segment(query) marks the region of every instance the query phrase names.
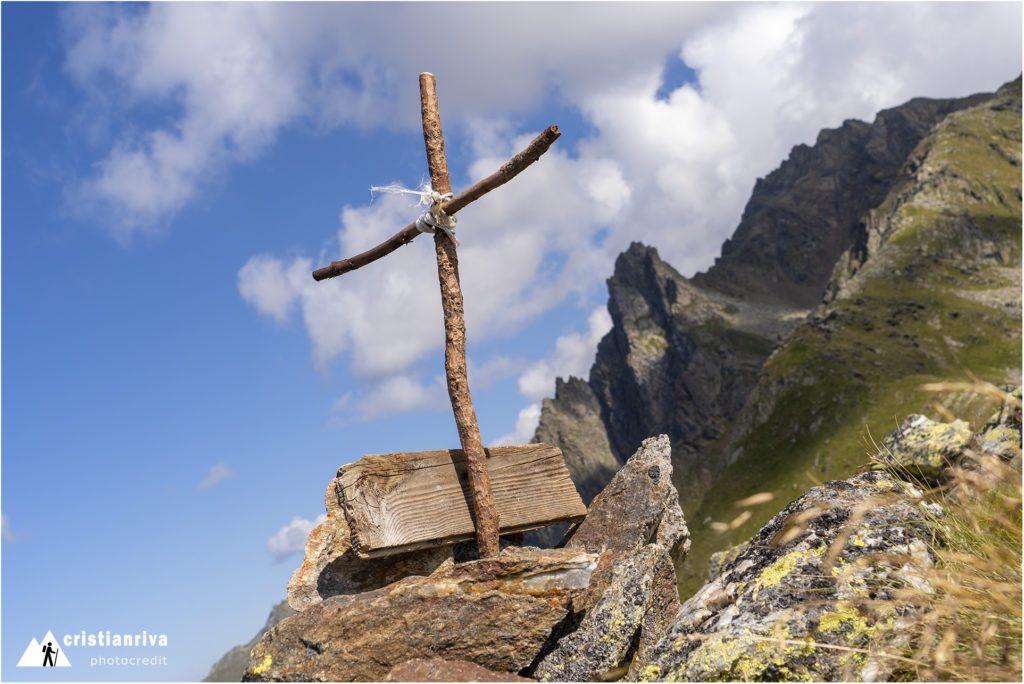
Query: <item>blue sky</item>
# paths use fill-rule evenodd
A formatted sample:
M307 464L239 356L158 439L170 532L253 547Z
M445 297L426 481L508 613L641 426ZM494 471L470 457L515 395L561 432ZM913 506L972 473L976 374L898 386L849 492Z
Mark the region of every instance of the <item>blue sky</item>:
M479 4L2 4L2 678L8 680L47 679L48 673L14 666L31 638L101 630L168 634L166 649L67 648L70 680L200 679L220 654L249 638L283 594L335 468L368 453L455 447L458 442L443 385L442 324L430 238L421 238L380 262L328 283L313 283L311 269L372 246L418 214L408 197L369 194L371 185L417 186L427 177L417 98L417 73L434 71L455 190L492 172L548 124L558 124L564 135L537 165L458 215L473 395L486 444L527 442L556 376L587 374L597 339L608 329L605 283L616 255L636 239L652 244L687 276L708 267L737 223L754 181L776 167L794 144L813 143L818 130L921 96L948 97L994 89L1021 73L1020 4ZM167 666L89 666L90 657L167 654Z

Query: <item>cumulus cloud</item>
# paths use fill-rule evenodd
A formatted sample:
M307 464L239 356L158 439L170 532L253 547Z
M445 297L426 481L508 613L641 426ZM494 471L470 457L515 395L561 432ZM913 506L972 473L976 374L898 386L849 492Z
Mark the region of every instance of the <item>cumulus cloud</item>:
M921 95L945 97L992 89L1020 72L1020 6L1012 3L634 4L550 4L542 7L523 3L302 5L157 3L149 6L67 10L68 70L85 89L111 78L127 92L124 106L159 103L171 110L169 126L153 129L121 126L82 191L120 216L119 235L126 236L174 213L194 198L209 178L262 152L284 126L302 118L326 129L340 125L413 131L419 124L414 75L425 68L440 74L446 124L470 132L470 166L462 182L489 175L533 136L513 122L547 104L578 110L590 131L571 149L558 145L516 181L460 212L461 265L470 340L505 339L567 299L589 311L616 254L636 239L652 244L686 276L708 267L736 225L756 178L770 172L796 143L812 143L818 131ZM257 311L282 324L299 312L318 369L344 357L359 384L334 406L350 420L369 420L390 410L413 410L432 405L437 393L434 377L419 367L443 342L431 240L422 237L388 257L388 267L360 269L339 282L312 283L313 258L254 255L238 272L238 291ZM363 251L410 221L417 211L408 198L388 195L364 205L341 207L339 234L328 244L309 248L335 258ZM532 407L571 363L553 358L535 364L520 377L520 389ZM429 23L460 37L423 60L421 27ZM665 89L661 78L668 58L678 58L695 71L696 81ZM508 67L496 72L487 55L497 49ZM533 408L519 417L526 426Z
M238 273L238 289L243 298L255 307L257 311L274 319L279 323L284 323L292 311L300 293L309 286L312 261L304 258L296 259L286 266L282 261L270 255L257 255L250 258Z
M519 411L513 432L503 435L492 442L489 446L506 446L527 444L532 439L537 427L541 413L541 405L538 401L529 405Z
M593 362L597 344L612 327L611 317L604 306L593 310L588 317L588 329L584 332L573 332L557 338L551 355L532 364L517 379L519 393L531 403L519 411L514 431L498 438L491 444L497 446L527 443L531 440L539 422L543 398L551 394L557 377L586 377Z
M306 541L312 529L326 521L326 514L322 514L312 521L297 516L293 517L292 521L278 530L273 536L267 539L266 546L268 552L274 557L277 562L282 562L293 554L304 550Z
M198 489L209 489L232 477L236 474L229 466L222 462L219 462L210 467L205 477L198 484Z
M155 130L129 130L118 137L79 195L119 217L114 229L121 237L146 228L181 209L212 175L265 149L283 126L302 118L322 125L411 128L418 124L415 76L423 67L422 26L440 25L459 39L430 54L430 69L446 75L444 90L446 118L465 119L501 112L506 116L538 106L555 82L577 89L628 76L639 62L659 62L677 39L678 28L712 13L708 6L666 4L640 11L598 6L584 12L563 4L544 7L545 21L536 21L536 9L509 4L392 6L368 4L316 4L299 7L273 3L155 4L147 7L71 8L65 12L64 29L69 43L66 69L87 91L112 80L127 90L124 107L152 101L181 111L171 126ZM496 76L492 60L479 58L501 45L503 64L515 65ZM618 21L626 10L632 18L627 24Z
M593 362L597 344L612 327L611 317L605 308L601 307L592 311L588 319L588 330L584 333L572 333L556 338L554 354L549 358L540 360L519 377L518 386L520 393L529 400L536 402L550 394L556 377L566 377L571 376L586 377Z
M407 375L394 375L386 378L372 385L366 395L361 397L354 408L350 412L352 422L367 422L384 415L395 414L418 410L451 410L444 378L438 377L427 383L422 383L414 377ZM347 411L349 402L344 398L335 404L335 408L339 413Z

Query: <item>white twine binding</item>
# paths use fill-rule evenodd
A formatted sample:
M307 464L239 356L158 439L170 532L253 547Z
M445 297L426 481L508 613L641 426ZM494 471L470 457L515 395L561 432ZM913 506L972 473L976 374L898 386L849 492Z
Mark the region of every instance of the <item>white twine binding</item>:
M453 242L457 246L461 245L455 236L457 217L446 214L442 209L442 202L454 198L452 193L441 194L425 186L420 190L412 190L396 184L391 184L387 186L374 186L370 188L371 192L382 192L392 194L411 194L420 196L419 204L429 207L426 211L416 219L415 225L420 232L433 234L437 229L441 229Z

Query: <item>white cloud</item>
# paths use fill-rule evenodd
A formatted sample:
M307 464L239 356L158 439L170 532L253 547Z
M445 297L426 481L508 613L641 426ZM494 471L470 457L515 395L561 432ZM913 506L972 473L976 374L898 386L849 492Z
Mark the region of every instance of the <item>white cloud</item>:
M171 125L159 130L125 130L80 193L120 219L114 229L121 237L146 228L184 207L210 176L265 149L283 126L303 117L326 127L347 123L363 127L413 127L417 125L415 77L424 67L423 26L441 26L456 39L430 54L428 67L443 77L446 120L467 120L485 115L522 113L540 104L554 83L572 91L627 77L640 64L660 63L686 25L714 11L706 5L666 3L642 10L599 6L582 13L574 6L547 5L544 20L538 22L535 8L493 3L453 5L317 4L300 6L269 3L157 3L142 10L133 7L71 8L65 12L65 34L69 42L66 69L88 92L112 79L126 90L125 107L149 101L181 110ZM511 65L496 76L492 60L479 58L491 52L501 46L502 64Z
M243 298L254 306L260 313L271 317L279 323L285 322L302 292L309 287L312 260L308 259L294 259L286 269L282 261L270 255L258 255L250 258L238 273L238 289Z
M306 541L312 529L326 521L326 514L322 514L312 521L295 516L289 524L282 527L271 537L266 542L267 551L280 563L293 554L304 550Z
M122 238L174 214L226 168L259 154L285 126L302 119L324 128L342 125L413 130L419 125L414 75L425 68L438 74L446 126L470 131L470 180L490 174L530 140L513 122L547 104L578 109L592 131L571 149L558 144L516 181L460 212L461 269L470 342L505 338L570 297L589 308L616 255L634 239L649 242L686 276L709 266L736 225L756 177L769 173L796 143L812 143L818 131L921 95L944 97L991 89L1020 72L1021 8L1015 3L631 4L340 4L158 3L142 9L118 6L67 10L68 69L86 90L112 79L124 89L123 107L155 103L171 111L163 128L120 127L82 191L121 218L116 230ZM238 273L239 292L258 312L282 323L299 310L319 369L343 357L367 392L354 387L339 410L358 420L433 405L437 384L416 367L444 341L432 246L426 236L373 265L324 284L308 278L313 259L254 255ZM332 258L364 251L410 221L416 212L408 198L381 195L368 205L342 207L338 238L325 248ZM525 371L519 385L531 404L552 391L552 379L573 364L556 343L555 356ZM699 81L657 98L664 62L675 53L696 71ZM422 26L442 26L454 39L423 61ZM503 68L482 57L498 50Z
M0 526L0 536L4 542L10 543L15 541L16 537L12 531L9 519L6 514L0 514L0 522L3 522Z
M519 377L518 386L520 393L529 400L535 403L552 393L556 377L586 377L593 362L597 344L612 327L611 318L605 307L593 309L588 319L588 330L584 333L571 333L557 338L553 355L549 358L538 361Z
M417 125L415 76L423 67L422 26L439 25L458 39L431 53L427 67L441 75L446 120L487 129L487 120L526 113L551 100L581 108L600 130L592 146L614 148L637 162L652 161L660 170L660 191L715 202L726 184L740 182L748 191L752 173L766 173L789 147L850 116L865 117L915 95L945 96L994 87L1020 70L1020 7L1010 3L905 3L743 4L689 3L546 5L491 3L448 5L218 3L158 3L145 7L73 7L64 12L68 71L87 91L108 93L111 78L124 89L120 106L154 103L172 110L171 123L157 130L123 126L83 192L121 217L115 230L128 235L178 211L213 174L261 152L284 126L302 118L326 127L342 124L411 128ZM700 93L686 88L656 107L654 97L666 57L677 52L700 74ZM727 193L731 221L737 217L744 194ZM505 67L497 73L488 55L498 47ZM623 166L624 177L631 181L636 169Z
M467 359L467 374L474 389L486 389L500 381L513 376L521 370L523 362L504 356L496 356L481 364L476 364L471 357Z
M541 412L541 403L533 403L519 411L514 431L498 438L488 446L498 446L521 445L529 443L533 437L538 424Z
M198 489L209 489L232 477L236 474L229 466L222 462L219 462L210 467L205 477L198 484Z
M360 398L351 414L352 422L366 422L384 415L395 414L418 410L450 410L450 404L444 379L439 376L430 382L424 384L409 375L394 375L373 384L366 395ZM334 404L337 411L346 410L349 400L344 397Z

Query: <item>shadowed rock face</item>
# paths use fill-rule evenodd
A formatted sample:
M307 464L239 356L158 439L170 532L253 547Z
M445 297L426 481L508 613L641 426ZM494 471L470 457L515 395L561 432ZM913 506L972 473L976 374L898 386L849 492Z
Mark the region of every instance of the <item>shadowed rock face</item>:
M569 536L565 547L602 554L586 593L573 604L573 610L555 635L553 648L546 651L531 674L541 681L592 681L627 674L631 663L638 660L654 646L679 608L675 565L683 562L689 547L689 532L678 502L678 495L669 477L671 449L666 435L645 439L641 446L590 505L586 519Z
M850 119L839 128L821 130L813 147L798 144L779 168L757 182L734 235L724 243L721 255L706 273L697 274L692 281L699 286L740 297L771 303L789 303L806 308L818 304L837 258L857 240L863 215L880 204L892 187L905 160L919 142L948 114L978 104L990 95L977 95L965 98L945 99L917 98L897 107L879 112L872 124Z
M712 299L660 259L656 249L635 243L616 261L615 273L609 280L609 307L614 327L599 344L589 383L600 407L600 415L612 452L622 461L650 434L667 434L672 443L675 482L684 510L694 507L712 482L720 466L718 457L729 421L736 415L757 378L757 373L773 347L775 337L757 319L744 305L719 296ZM558 397L543 410L554 412L561 401ZM542 410L541 425L547 419Z
M649 544L641 551L619 554L605 554L602 559L603 565L581 602L585 607L585 613L575 630L561 639L553 651L544 656L533 674L540 681L590 681L628 662L634 638L640 631L642 622L650 607L657 564L667 558L664 548L656 544Z
M641 446L590 505L586 518L571 534L565 544L565 548L583 550L593 553L638 551L650 543L660 544L675 562L681 563L689 548L689 532L679 505L677 492L671 481L671 445L666 435L645 439Z

